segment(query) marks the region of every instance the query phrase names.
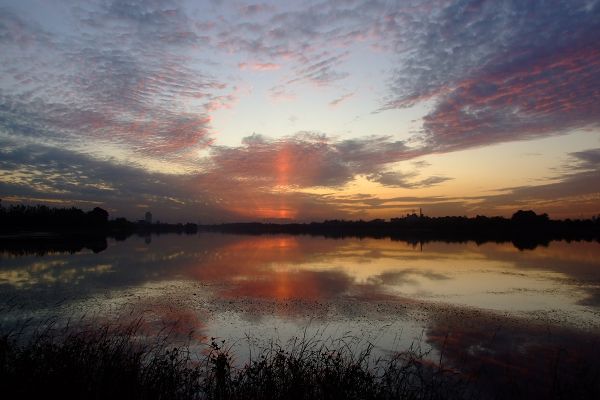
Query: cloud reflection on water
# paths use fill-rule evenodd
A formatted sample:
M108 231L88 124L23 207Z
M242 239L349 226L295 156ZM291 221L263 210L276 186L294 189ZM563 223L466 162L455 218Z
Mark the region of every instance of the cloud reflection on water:
M600 252L600 246L594 243L553 242L547 247L529 251L518 251L509 244L457 244L437 242L427 243L422 250L403 242L372 239L350 239L338 240L304 236L247 236L204 234L197 236L162 235L154 238L150 245L137 236L123 242L112 242L107 251L97 254L86 251L72 255L50 254L44 257L28 256L20 257L2 256L0 267L0 284L5 295L24 296L29 292L45 298L53 294L65 297L83 298L107 291L116 291L149 283L180 279L211 287L219 298L255 298L275 300L295 299L329 301L344 297L376 298L386 296L431 300L441 296L449 303L476 305L478 299L501 302L495 308L511 306L510 293L527 291L532 300L558 307L575 307L577 303L596 307Z
M552 325L539 321L525 321L507 316L499 316L478 312L464 313L451 311L432 313L431 324L426 333L427 342L438 352L443 354L443 363L448 367L457 368L469 375L479 388L492 398L520 398L539 399L556 398L557 394L568 393L567 398L586 398L597 389L579 384L583 382L598 382L596 376L600 371L598 341L598 335L593 333L556 325Z
M554 242L531 251L519 251L510 244L488 244L430 242L421 248L405 242L373 239L329 239L306 236L247 236L202 234L197 236L159 235L146 242L144 237L132 237L122 242L110 242L107 250L97 254L87 251L72 254L50 253L44 256L14 256L3 253L0 258L0 303L6 310L6 305L18 305L17 313L65 314L68 319L81 313L99 317L101 321L132 321L142 318L147 332L169 332L173 341L202 343L212 336L241 338L248 331L256 332L262 338L300 335L303 326L338 334L370 335L372 328L382 350L392 349L398 337L404 335L406 345L422 332L423 345L431 346L434 355L442 354L447 365L474 375L483 387L505 387L507 397L516 385L530 381L532 390L558 368L565 383L581 374L581 365L595 365L595 344L600 339L594 331L600 324L598 295L600 278L600 247L595 243ZM526 361L529 368L518 367Z

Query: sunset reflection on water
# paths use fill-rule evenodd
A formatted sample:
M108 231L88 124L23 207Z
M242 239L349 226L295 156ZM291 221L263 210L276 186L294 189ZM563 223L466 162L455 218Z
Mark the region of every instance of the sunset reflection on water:
M145 318L147 328L156 331L167 328L176 336L200 342L212 337L224 338L234 343L247 336L284 341L307 332L330 338L347 335L364 338L384 354L407 347L416 342L437 354L444 352L450 363L462 362L471 367L486 360L494 365L510 364L517 353L533 358L552 355L555 348L570 348L572 361L582 358L581 347L600 338L600 244L592 242L556 242L531 250L519 250L510 243L410 243L385 239L328 239L320 237L276 235L252 236L201 234L192 236L170 235L153 236L150 241L138 236L119 242L111 241L105 251L95 254L89 251L72 254L54 253L43 256L19 256L3 253L0 259L0 287L4 309L13 310L3 316L5 322L25 317L42 318L49 315L62 318L90 315L108 321L127 315L131 318ZM533 380L541 371L531 372Z

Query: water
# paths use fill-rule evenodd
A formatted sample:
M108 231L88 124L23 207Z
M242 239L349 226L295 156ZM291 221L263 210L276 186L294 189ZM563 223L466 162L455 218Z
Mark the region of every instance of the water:
M342 340L359 350L369 343L382 355L417 345L436 357L442 354L450 361L473 362L493 355L495 361L505 360L515 354L532 358L548 353L548 349L571 349L578 354L600 338L600 244L593 242L557 242L531 250L519 250L509 243L451 243L433 242L415 245L386 239L330 239L306 236L243 236L202 233L198 235L164 235L145 238L134 236L124 241L109 241L107 249L97 254L87 250L72 254L18 255L2 253L0 259L0 301L4 326L26 318L43 321L49 317L73 321L83 317L107 321L142 318L149 327L159 331L168 327L173 335L201 344L214 336L234 346L239 361L250 357L250 342L287 341L297 337L333 342Z

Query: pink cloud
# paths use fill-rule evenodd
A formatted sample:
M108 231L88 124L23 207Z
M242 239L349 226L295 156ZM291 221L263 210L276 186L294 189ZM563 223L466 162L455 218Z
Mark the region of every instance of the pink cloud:
M239 12L244 16L253 16L258 14L274 12L277 8L273 5L261 3L263 4L252 4L239 7Z
M281 66L279 64L271 63L239 63L238 66L241 70L262 71L272 71L280 69Z
M596 84L600 75L600 50L587 48L574 48L549 54L544 57L537 57L529 63L514 64L494 71L484 71L479 75L462 81L440 99L434 110L424 118L424 130L430 146L437 151L450 151L504 141L523 139L562 133L567 130L580 127L598 125L600 112Z

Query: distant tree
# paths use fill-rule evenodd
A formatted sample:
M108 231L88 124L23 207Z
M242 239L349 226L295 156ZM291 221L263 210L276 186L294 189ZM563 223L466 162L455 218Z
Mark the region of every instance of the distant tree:
M535 211L529 210L519 210L511 216L511 220L516 223L521 224L538 224L546 222L549 220L548 214L544 213L539 215L534 212Z
M94 209L88 212L87 211L87 216L90 223L94 225L102 225L107 223L108 221L109 213L105 210L99 207L95 207Z

